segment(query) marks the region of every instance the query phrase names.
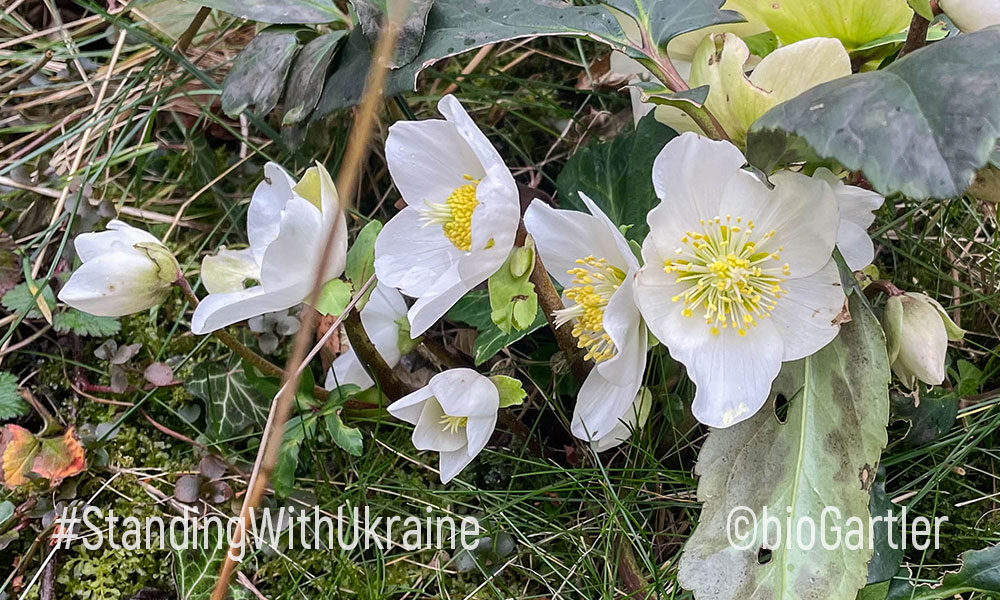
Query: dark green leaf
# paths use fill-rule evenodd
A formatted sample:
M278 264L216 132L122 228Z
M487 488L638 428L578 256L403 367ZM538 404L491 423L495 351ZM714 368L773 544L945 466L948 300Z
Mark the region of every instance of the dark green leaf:
M252 427L262 427L267 419L271 398L252 386L244 373L240 360L234 356L227 364L208 362L199 364L184 384L188 392L204 401L206 405L207 434L209 438L217 441L229 439Z
M397 20L401 23L393 57L390 62L390 67L395 68L408 64L414 59L420 50L423 41L427 17L434 0L411 0L401 4L408 10L408 14ZM369 41L373 47L383 23L386 8L384 2L373 0L351 0L358 18L362 30ZM393 3L394 8L402 3Z
M315 437L316 419L311 416L305 419L300 416L294 416L288 421L272 479L272 483L277 495L281 497L288 497L294 489L295 475L296 469L299 463L299 456L302 444L308 438Z
M920 396L919 401L912 397L894 393L891 397L891 405L894 418L908 422L910 426L904 438L908 445L920 445L938 439L949 431L955 422L958 409L958 398L952 393L948 392L936 394L929 392Z
M208 600L216 583L228 546L216 527L207 527L204 531L198 530L198 543L192 544L190 538L183 537L187 529L180 527L171 527L169 531L172 538L170 546L173 554L173 572L178 600Z
M341 20L342 16L335 6L333 0L187 0L190 2L226 12L245 19L272 24L298 24L327 23Z
M121 329L121 324L117 319L110 317L104 317L96 316L73 309L58 313L53 316L53 327L57 333L73 333L80 336L107 337L118 333Z
M822 158L835 160L850 170L862 172L877 191L885 195L898 192L914 199L959 197L972 182L976 171L986 164L1000 137L1000 28L991 28L946 39L902 58L881 71L859 74L822 84L770 110L751 127L748 139L748 157L751 163L769 173L776 166L805 157L807 146Z
M986 597L995 597L1000 594L1000 544L982 550L965 552L961 556L962 567L959 571L947 574L934 586L924 584L915 587L908 581L894 581L890 588L888 600L941 600L972 592L980 592Z
M344 30L338 30L321 35L306 44L296 58L290 72L287 88L288 92L284 102L286 111L281 124L286 125L298 123L304 120L314 109L320 97L324 80L339 43L348 33Z
M504 334L492 321L490 304L487 291L482 290L475 290L467 294L457 302L447 315L449 319L467 324L478 330L473 350L475 366L478 366L493 356L502 349L514 343L545 325L547 320L542 312L538 310L534 321L528 329L521 331L514 331L509 334Z
M885 471L880 466L874 486L872 486L869 507L869 511L872 517L882 517L882 519L874 523L872 531L874 552L868 566L867 584L889 581L898 572L904 554L904 550L899 542L903 536L902 524L899 518L901 509L892 503L885 490ZM893 523L892 545L890 544L888 516L890 512L896 518ZM885 586L886 594L889 588Z
M825 523L847 529L855 516L866 532L869 522L869 490L875 480L875 469L887 440L889 364L880 324L857 294L852 294L850 309L853 320L842 327L838 337L815 355L784 365L771 392L788 400L785 422L779 421L770 402L752 418L728 428L711 430L698 458L696 472L701 476L697 497L703 503L700 520L681 557L678 581L698 597L719 600L753 598L820 598L832 600L853 600L866 581L865 568L872 554L870 550L852 549L842 543L829 550L818 542L810 549L782 542L771 549L771 559L762 563L758 557L765 539L764 507L782 523L820 522L826 506L836 507L840 515L828 515ZM732 529L731 514L745 506L759 516L741 531ZM774 546L773 528L769 543Z
M652 112L641 120L634 131L620 134L611 141L591 143L571 157L559 175L556 184L562 207L588 212L577 192L585 193L619 226L633 226L625 233L628 239L641 242L649 231L645 216L658 201L653 188L651 170L656 156L665 144L677 134L672 129L656 121Z
M12 374L8 372L0 372L0 421L5 421L19 417L28 414L29 410L28 406L18 393L18 382L16 377Z
M230 117L235 117L251 106L255 114L262 116L267 115L276 105L285 87L285 82L294 56L299 47L299 42L295 33L284 28L262 30L236 57L232 68L223 81L221 99L223 111Z
M382 223L378 221L371 221L361 230L348 252L346 258L345 275L352 284L354 290L360 289L374 273L374 248L375 240L382 229ZM375 286L371 286L366 294L359 300L358 305L359 311L364 305Z
M726 0L601 0L606 4L620 10L636 20L640 28L648 33L652 42L665 51L668 41L681 34L717 24L745 22L745 18L733 10L719 10Z

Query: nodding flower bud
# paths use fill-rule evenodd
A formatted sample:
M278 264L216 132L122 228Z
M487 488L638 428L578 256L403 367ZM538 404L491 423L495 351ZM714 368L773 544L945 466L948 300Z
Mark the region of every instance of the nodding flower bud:
M891 296L887 301L883 323L887 341L889 358L893 372L904 386L913 390L919 381L931 385L942 384L945 374L945 358L948 342L962 339L965 331L956 325L937 301L922 293L907 292L900 295Z
M993 25L1000 24L1000 3L995 0L940 0L939 5L942 10L961 31L966 32L977 31Z
M79 235L75 241L76 251L83 263L73 274L59 294L59 299L74 308L92 315L118 317L146 310L161 303L170 292L172 286L180 276L180 269L174 256L161 242L147 232L114 219L108 225L107 231Z

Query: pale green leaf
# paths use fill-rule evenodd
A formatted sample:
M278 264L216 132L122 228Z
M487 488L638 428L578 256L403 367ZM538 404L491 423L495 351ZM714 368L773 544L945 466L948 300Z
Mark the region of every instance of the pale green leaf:
M843 326L837 339L811 357L785 364L773 386L772 400L752 418L726 429L711 430L695 466L700 478L697 498L704 503L698 526L684 549L677 580L699 598L718 600L759 598L853 600L866 581L866 567L872 551L851 549L844 543L829 551L819 543L809 550L784 543L772 549L770 560L761 565L757 554L764 544L763 507L783 522L812 518L817 525L826 506L837 507L841 517L826 520L848 530L847 520L856 516L867 531L869 519L869 491L882 450L887 440L889 365L880 324L858 295L853 293L850 308L853 320ZM741 532L728 533L729 514L738 507L748 507L758 515L757 524L748 526L740 547L731 543ZM780 395L789 401L785 423L777 419L772 402Z
M314 307L320 314L337 316L343 313L349 303L352 296L352 288L350 284L342 280L334 279L326 283L321 290Z
M339 447L352 456L361 456L363 451L363 437L361 432L358 428L345 425L338 413L329 413L324 418L324 422L328 433L332 441Z
M382 223L374 219L363 227L347 253L345 271L345 275L352 284L355 290L360 289L374 273L374 249L375 241L382 229ZM363 308L374 287L374 284L359 301L357 306L359 310Z
M512 377L501 375L494 375L489 377L497 388L499 395L499 408L506 408L521 405L526 397L526 393L520 381Z
M26 314L25 318L32 319L39 319L43 317L42 312L38 309L35 295L29 288L27 282L22 282L5 293L0 301L5 309L11 313ZM41 297L48 307L54 307L56 304L56 299L50 287L46 285L38 296Z
M12 374L8 372L0 372L0 421L7 421L28 414L29 410L28 406L18 393L18 382L16 377Z
M507 335L513 330L522 331L530 327L538 310L538 299L533 285L529 279L535 262L534 242L528 236L524 246L514 248L504 265L488 279L488 287L492 322Z

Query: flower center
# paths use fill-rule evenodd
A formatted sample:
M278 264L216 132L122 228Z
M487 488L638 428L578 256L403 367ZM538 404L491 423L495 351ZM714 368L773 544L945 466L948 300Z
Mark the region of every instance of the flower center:
M788 293L780 286L790 274L788 263L779 263L782 246L772 250L766 249L775 234L773 230L762 235L756 233L753 220L733 219L728 215L723 219L719 217L701 221L701 232L687 231L676 251L677 258L664 260L664 272L677 274L676 282L687 287L686 291L672 297L672 302L684 301L683 315L689 317L697 314L704 319L713 335L718 335L720 328L733 327L741 337L761 319L769 317L781 296Z
M449 432L453 434L466 427L468 421L468 417L462 417L445 415L441 417L439 422L443 427L444 431Z
M470 182L455 189L442 204L425 201L425 205L421 212L421 218L425 225L438 224L442 226L443 233L457 249L468 252L471 248L471 225L473 213L478 204L476 189L480 181L467 174L463 178Z
M565 290L564 295L575 304L555 312L555 321L557 327L574 320L572 334L577 340L578 347L587 350L584 360L592 360L596 363L612 358L617 352L615 345L604 329L603 323L604 311L611 297L625 279L625 273L620 269L608 264L607 260L588 256L575 262L581 266L568 270L569 274L574 276L573 285Z

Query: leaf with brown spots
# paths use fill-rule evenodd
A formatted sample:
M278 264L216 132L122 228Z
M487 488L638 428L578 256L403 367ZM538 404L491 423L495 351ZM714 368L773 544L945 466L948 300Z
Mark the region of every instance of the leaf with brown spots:
M31 483L27 476L31 469L31 466L40 446L39 442L31 432L24 428L17 425L10 424L4 427L0 436L0 457L2 457L2 474L4 483L8 488L13 488Z
M86 467L84 449L75 434L74 428L70 426L61 437L48 438L40 440L40 447L32 465L32 471L43 478L48 479L51 487L55 487L64 479L81 473Z
M773 401L754 417L727 429L711 430L695 468L700 476L698 499L704 502L698 526L686 546L680 562L678 581L699 600L755 599L810 600L853 600L866 581L866 569L872 550L853 550L843 543L831 550L825 549L818 535L824 508L835 507L841 516L828 515L827 522L841 527L843 537L851 527L847 520L857 518L867 533L869 521L869 495L873 474L887 440L889 367L882 329L868 307L855 293L851 298L852 321L844 324L837 339L811 357L786 364L772 387ZM788 518L793 525L808 518L817 526L817 541L812 548L789 545L784 538L777 545L772 525L769 544L764 540L763 507L785 527ZM729 514L738 507L749 507L757 516L757 523L730 532L740 548L730 543ZM772 406L778 395L788 399L788 412L784 424L776 418Z
M4 427L0 436L0 456L2 456L2 479L4 484L11 489L31 483L35 479L47 479L51 488L57 486L63 479L76 475L83 471L86 466L83 448L71 427L61 436L49 438L39 438L26 429L17 425L9 424Z

